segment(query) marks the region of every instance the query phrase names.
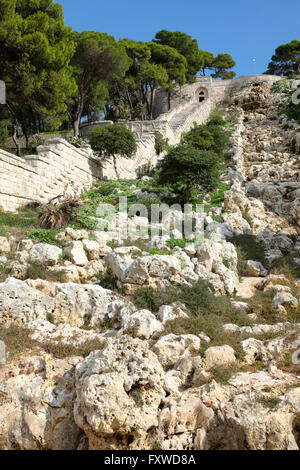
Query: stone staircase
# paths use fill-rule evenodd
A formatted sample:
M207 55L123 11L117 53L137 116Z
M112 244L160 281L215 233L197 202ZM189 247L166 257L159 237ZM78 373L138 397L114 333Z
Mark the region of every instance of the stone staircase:
M201 105L201 104L197 102L185 108L181 111L173 116L169 123L170 126L174 133L175 134L176 134L178 130L184 126L186 122L190 117L192 115L198 110Z

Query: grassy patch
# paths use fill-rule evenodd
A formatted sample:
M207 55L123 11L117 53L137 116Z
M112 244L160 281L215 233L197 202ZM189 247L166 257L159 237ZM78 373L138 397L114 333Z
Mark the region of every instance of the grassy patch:
M242 269L242 265L243 261L248 260L260 261L263 265L265 260L264 257L265 255L264 250L260 244L256 240L254 235L243 234L245 235L239 235L232 237L231 241L235 246L238 250L239 260L240 265L239 268Z
M262 405L267 408L272 409L276 408L280 401L277 397L261 397L260 400L259 400Z
M171 239L166 242L166 244L169 248L174 249L175 247L179 247L183 249L185 248L187 244L193 243L196 240L194 239L192 240L184 238L180 238L182 239Z
M295 280L300 278L300 265L296 264L294 261L292 256L287 255L282 258L278 260L274 261L271 272L274 274L280 274L284 275L290 282L296 281Z
M34 280L39 279L48 281L59 282L63 283L64 281L64 276L66 272L63 270L55 271L49 270L45 267L43 265L37 264L30 264L27 269L25 276L25 279L32 279Z
M101 273L95 276L99 281L100 286L106 289L113 290L117 290L118 288L117 284L117 280L112 271L109 267L105 273Z
M32 231L36 230L39 226L39 220L37 211L34 209L25 207L21 209L16 213L10 212L6 212L0 213L0 235L5 235L3 234L9 233L17 238L26 238Z
M4 282L7 277L9 276L11 269L11 268L5 266L0 264L0 282Z
M50 229L48 230L38 230L31 233L30 238L34 240L37 240L43 243L55 245L59 247L62 247L62 242L58 241L55 237L62 231L59 229Z
M166 251L162 249L159 249L155 247L150 250L149 255L170 255L171 253L170 251Z
M73 356L80 356L87 357L92 351L103 349L103 343L98 340L94 340L88 341L82 345L77 347L77 346L59 344L49 343L40 343L30 338L31 331L25 328L15 326L11 326L7 328L0 326L0 339L5 343L11 359L23 353L27 350L32 349L39 348L52 355L57 358L63 358Z
M213 377L217 382L223 385L226 385L234 374L235 374L239 371L239 367L235 364L233 364L229 366L217 366L209 370Z
M133 297L133 301L138 308L151 310L152 312L156 313L162 305L169 305L175 301L179 301L185 305L189 318L180 318L168 322L165 326L164 335L172 333L177 335L184 334L198 334L203 331L211 340L210 344L205 345L202 355L208 346L213 346L226 344L230 344L237 352L242 354L240 344L242 337L236 334L230 334L224 331L223 325L227 323L234 323L241 326L253 324L246 315L238 312L232 307L229 297L217 297L210 291L207 283L203 281L199 281L191 287L187 286L174 286L162 291L151 288L142 288L136 291Z

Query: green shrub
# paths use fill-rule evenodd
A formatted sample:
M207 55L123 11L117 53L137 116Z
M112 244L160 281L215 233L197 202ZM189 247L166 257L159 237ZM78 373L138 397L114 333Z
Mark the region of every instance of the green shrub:
M182 143L191 146L200 150L208 150L212 151L218 155L224 155L227 150L228 150L230 141L228 133L224 128L225 122L220 115L216 115L211 117L207 124L200 125L191 129L188 133L184 134L182 139Z
M67 138L67 141L71 144L77 148L81 148L89 144L89 140L82 137L79 137L71 136Z
M158 165L159 172L158 183L164 185L170 186L175 193L180 196L180 202L185 203L190 202L193 188L194 190L210 191L216 188L218 183L221 167L219 158L217 154L210 150L209 151L199 150L195 148L184 145L180 145L171 149L163 160Z
M117 155L128 158L132 157L136 151L137 147L134 134L122 124L116 124L114 125L106 125L93 129L90 135L90 144L93 150L98 153L99 156L104 158L113 157L116 174L119 178L116 159L117 159Z
M155 149L157 156L158 156L169 148L168 141L168 139L164 139L162 134L160 132L156 131L155 132Z
M244 235L239 235L232 237L231 241L234 245L240 249L240 253L245 260L252 260L259 261L264 264L265 260L265 254L264 250L260 244L256 240L256 236L248 234L242 234Z
M49 230L38 230L31 233L30 238L34 240L39 240L40 242L58 246L61 247L63 243L59 241L55 238L61 230L59 229L51 229Z
M99 283L103 288L111 290L117 290L117 280L113 274L113 273L109 267L106 272L104 274L100 274L96 276L99 280Z
M26 150L26 153L32 154L36 154L37 152L37 147L40 146L45 145L45 141L41 138L38 136L33 136L29 141L28 146Z

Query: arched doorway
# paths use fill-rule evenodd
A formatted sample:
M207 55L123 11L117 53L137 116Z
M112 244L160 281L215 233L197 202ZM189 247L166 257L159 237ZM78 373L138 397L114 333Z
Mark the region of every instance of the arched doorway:
M200 88L198 88L196 92L195 100L199 102L200 103L204 102L208 97L208 92L206 88L202 87Z

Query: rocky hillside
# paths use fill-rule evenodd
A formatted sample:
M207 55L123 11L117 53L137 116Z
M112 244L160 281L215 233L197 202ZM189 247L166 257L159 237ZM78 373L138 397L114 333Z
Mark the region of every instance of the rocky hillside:
M78 222L62 230L40 230L34 209L25 209L16 214L0 213L0 413L0 448L5 449L62 449L269 450L296 450L300 448L300 203L299 151L295 141L300 126L278 113L278 106L283 97L272 90L271 84L258 82L232 91L222 110L233 129L231 155L218 190L204 197L204 215L194 212L194 219L202 218L204 225L204 240L200 244L194 239L180 239L174 227L170 236L158 235L149 240L148 232L141 236L117 240L109 232L96 230L98 203L103 202L117 206L119 195L126 195L130 204L138 202L147 205L169 201L168 188L157 187L149 176L131 181L102 182L83 196L84 204L78 213ZM148 225L148 219L136 215L125 220L130 227ZM170 210L164 220L174 221L174 211Z

